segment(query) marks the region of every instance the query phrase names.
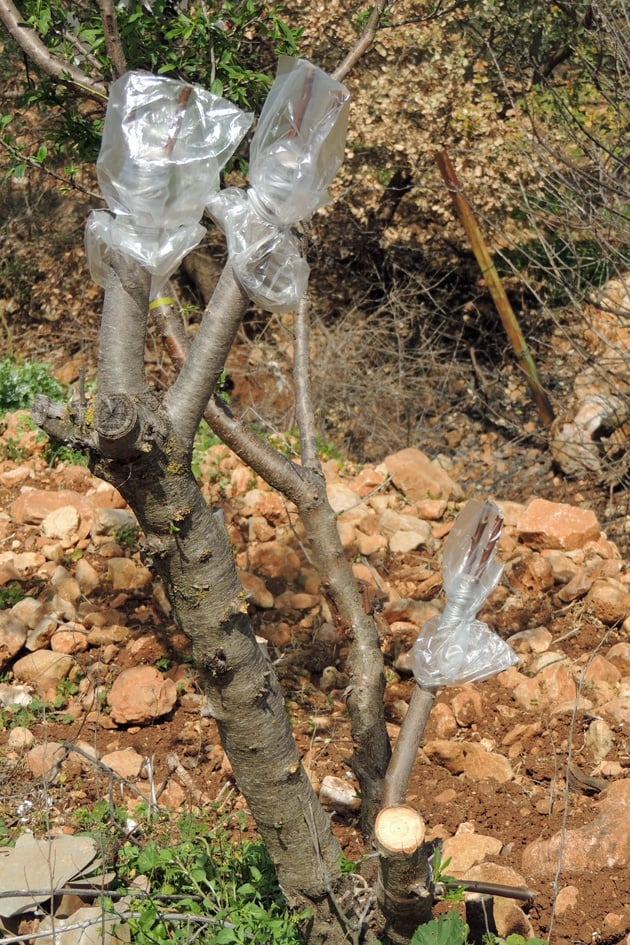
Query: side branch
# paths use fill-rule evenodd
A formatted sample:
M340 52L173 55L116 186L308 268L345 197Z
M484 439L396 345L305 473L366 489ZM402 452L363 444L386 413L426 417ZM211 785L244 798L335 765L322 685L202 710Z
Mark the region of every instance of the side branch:
M0 0L0 19L9 33L18 44L29 59L46 74L77 89L86 96L103 103L107 98L107 90L104 83L96 81L75 66L55 56L40 39L34 29L26 24L20 13L11 0Z
M349 71L353 68L356 63L372 44L377 32L380 20L389 5L389 0L377 0L371 12L364 29L356 44L349 52L337 68L332 74L333 78L339 81L343 80Z
M103 26L106 50L111 66L113 79L117 79L127 71L127 63L118 28L118 23L113 0L98 0Z

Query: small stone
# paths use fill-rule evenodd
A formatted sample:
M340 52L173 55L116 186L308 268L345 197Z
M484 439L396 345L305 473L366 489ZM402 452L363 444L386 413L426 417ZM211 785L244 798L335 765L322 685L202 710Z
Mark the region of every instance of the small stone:
M427 498L440 498L445 499L462 497L462 491L443 468L418 449L410 447L389 455L384 459L384 466L398 489L403 492L409 501L414 503Z
M34 629L42 618L45 612L45 605L39 601L31 597L25 597L11 608L11 615L24 624L30 629Z
M171 712L177 700L177 690L172 680L163 676L155 667L145 665L130 668L122 671L115 681L107 697L107 702L110 707L112 719L119 724L145 724Z
M512 690L512 695L517 704L526 710L539 712L562 703L574 703L577 693L576 684L564 660L548 665L535 676L530 678L519 674L521 681L516 684Z
M80 558L76 565L75 576L82 594L87 595L99 585L100 579L97 570L84 558Z
M45 537L61 539L62 540L67 539L73 534L77 532L79 525L79 516L77 510L74 505L66 505L49 512L44 518L41 523L41 532Z
M47 700L54 698L58 684L68 676L76 664L71 656L52 652L48 650L38 650L17 660L13 667L13 675L19 681L32 683L40 696Z
M114 644L118 644L126 642L131 634L129 628L119 624L113 624L102 626L93 626L89 631L87 635L88 643L93 646L100 646L104 647Z
M538 549L553 549L570 550L583 547L588 541L597 540L600 534L600 529L594 512L566 504L551 502L544 499L536 498L531 501L518 520L517 529L521 541Z
M88 649L88 642L86 632L82 630L64 628L63 630L59 630L51 636L50 645L52 652L62 653L71 655L76 653L83 652Z
M26 648L31 651L46 649L49 646L52 636L57 629L58 623L57 619L51 615L47 615L42 618L34 629L29 634L26 641Z
M51 576L50 582L61 599L74 603L81 597L81 589L77 580L61 565L56 568Z
M132 558L118 557L113 557L108 560L108 577L114 590L127 590L148 585L152 580L152 575L145 567L137 563Z
M426 521L438 521L442 519L448 507L446 500L442 499L422 499L415 504L416 513L418 517Z
M138 528L138 523L136 517L130 510L122 508L98 508L93 513L90 533L93 537L103 535L112 535L122 529L126 529L131 533Z
M507 641L510 646L514 649L516 653L543 653L550 649L552 638L552 634L544 627L538 627L519 632L509 637Z
M476 864L480 863L488 857L493 857L499 854L503 845L498 838L458 830L457 833L443 842L442 852L443 860L450 859L449 870L467 875L469 870Z
M326 807L331 808L339 813L347 813L356 811L360 808L361 802L356 790L352 783L334 776L326 776L321 781L319 797L321 803Z
M585 664L588 659L584 675L584 679L589 682L605 682L614 687L621 681L621 672L614 664L604 657L599 654L595 654L592 658L587 656L584 657Z
M275 578L282 577L289 581L294 581L298 577L300 569L300 560L297 553L278 540L274 540L252 547L249 552L251 569L269 577Z
M587 607L593 615L607 625L611 626L622 623L630 613L630 594L621 582L609 578L595 581L592 585L586 597Z
M463 727L469 727L472 723L480 720L483 716L483 706L481 694L478 690L471 686L465 688L454 696L450 702L452 710L458 726Z
M408 530L397 532L389 539L389 549L394 554L404 554L426 545L432 534L429 529L429 536L424 532Z
M614 744L614 738L612 730L606 721L599 719L595 719L590 725L584 737L584 746L590 753L595 763L598 764L607 756L612 749Z
M561 889L556 896L554 906L556 915L561 916L569 910L573 908L578 904L580 895L579 890L576 886L566 886Z
M622 641L612 646L606 655L607 660L615 665L622 676L630 675L630 642Z
M145 759L132 748L129 748L117 750L104 754L101 758L102 763L106 765L123 778L133 780L139 777L143 767Z
M266 609L273 607L274 603L274 598L272 593L268 590L264 581L259 576L247 571L239 570L238 576L245 592L246 599L251 602L254 606Z
M0 669L8 665L25 644L27 637L27 626L19 620L9 611L0 611Z
M437 738L441 740L448 740L452 738L457 734L458 728L457 722L453 713L450 707L444 703L437 702L431 711L430 720L434 725Z
M49 741L31 749L26 757L26 762L27 766L35 778L41 779L45 781L50 781L54 779L58 773L60 765L66 754L66 750L61 744L54 741Z
M9 731L8 742L9 749L20 751L31 748L35 741L35 737L31 731L27 728L22 726L16 726Z

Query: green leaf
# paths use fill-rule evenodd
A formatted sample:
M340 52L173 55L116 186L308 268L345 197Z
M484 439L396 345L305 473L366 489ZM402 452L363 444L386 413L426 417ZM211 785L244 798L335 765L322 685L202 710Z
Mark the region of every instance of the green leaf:
M417 928L411 940L409 945L466 945L468 933L468 927L456 911L452 911Z

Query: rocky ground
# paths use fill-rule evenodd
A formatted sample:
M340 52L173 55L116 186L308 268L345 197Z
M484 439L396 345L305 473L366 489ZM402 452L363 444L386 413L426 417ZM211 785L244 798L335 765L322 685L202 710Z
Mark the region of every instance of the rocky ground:
M594 512L574 502L500 501L505 521L500 553L506 572L482 615L517 650L519 664L485 682L440 690L411 779L408 799L422 812L431 838L441 838L454 875L529 887L536 892L530 905L495 899L496 927L566 943L614 945L630 940L630 844L627 826L630 791L628 732L630 725L630 574L617 545L607 538ZM47 465L38 436L18 414L8 416L2 443L11 444L14 457L0 462L0 595L0 694L3 730L0 736L1 817L10 834L75 834L75 812L106 796L133 809L140 794L173 811L210 808L218 797L225 812L245 809L211 720L200 716L201 701L183 638L173 629L164 595L143 558L134 519L116 492L76 464ZM348 765L350 735L344 700L344 645L322 596L292 509L220 445L197 457L208 501L222 502L256 628L279 672L302 756L349 858L360 860L365 851L357 823L355 787ZM470 494L447 470L412 449L360 469L328 460L326 474L344 545L360 580L383 605L379 617L387 666L386 706L391 738L395 739L413 687L405 657L422 623L442 606L440 553L457 509ZM26 928L7 918L5 927L15 933Z

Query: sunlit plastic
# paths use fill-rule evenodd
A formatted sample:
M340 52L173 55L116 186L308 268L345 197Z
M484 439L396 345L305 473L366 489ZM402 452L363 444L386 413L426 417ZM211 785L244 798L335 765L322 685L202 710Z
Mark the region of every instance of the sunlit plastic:
M86 231L86 245L90 270L95 281L104 284L111 250L118 250L137 259L152 273L155 291L170 277L186 254L200 241L205 231L199 224L206 204L219 187L221 169L232 154L251 124L252 117L229 102L200 87L143 72L128 72L111 85L97 170L100 187L111 213L97 210L91 214Z
M427 688L480 681L513 665L518 659L512 648L485 624L475 618L483 603L499 581L503 568L495 558L502 527L502 514L493 502L470 500L457 518L445 543L442 565L446 603L442 614L431 619L424 624L410 654L410 663L417 682Z
M251 144L249 172L250 187L246 192L231 187L208 202L208 212L224 230L234 272L249 296L265 310L288 311L295 308L306 290L309 271L307 263L301 258L299 241L290 228L309 218L317 208L329 202L328 188L343 159L350 95L344 86L305 60L282 57L276 78L265 103Z

